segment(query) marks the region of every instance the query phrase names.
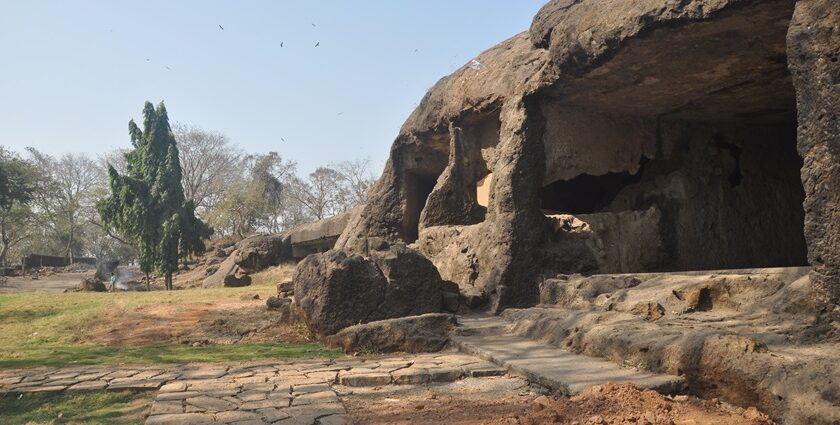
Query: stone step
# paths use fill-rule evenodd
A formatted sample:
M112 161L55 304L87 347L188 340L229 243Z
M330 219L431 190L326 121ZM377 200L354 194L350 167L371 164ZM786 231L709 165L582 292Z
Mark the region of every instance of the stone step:
M459 325L455 332L456 335L465 336L495 335L504 334L511 324L496 316L479 316L459 317L458 320Z
M566 396L577 395L589 386L609 383L631 383L642 389L652 389L665 394L675 394L684 392L686 387L684 378L670 375L652 373L631 368L625 368L611 362L587 356L572 353L553 346L504 332L508 325L503 319L496 317L481 317L477 318L459 318L459 331L451 339L452 344L463 352L487 360L507 369L510 374L517 375L548 388L555 393Z

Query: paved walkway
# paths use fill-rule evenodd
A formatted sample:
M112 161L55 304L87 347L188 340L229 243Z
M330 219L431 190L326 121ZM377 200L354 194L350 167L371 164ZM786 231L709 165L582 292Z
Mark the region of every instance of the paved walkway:
M685 382L683 377L654 373L623 367L611 362L592 357L572 353L544 343L513 335L508 330L509 323L500 317L490 316L460 317L458 335L452 337L452 343L463 352L490 361L531 382L539 384L561 395L576 395L589 386L605 384L609 382L618 383L630 382L642 389L653 389L666 394L672 394L684 391Z
M348 387L368 387L453 381L466 377L498 376L506 373L505 369L472 356L456 353L436 353L360 359L354 358L285 362L216 363L161 366L84 366L65 368L48 368L0 370L0 393L23 392L111 390L145 390L157 392L146 424L234 424L331 425L344 423L346 411L336 391L346 392Z

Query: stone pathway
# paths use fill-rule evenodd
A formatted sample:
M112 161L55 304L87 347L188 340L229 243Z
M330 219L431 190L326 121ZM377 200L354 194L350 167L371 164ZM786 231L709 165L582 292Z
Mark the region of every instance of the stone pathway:
M674 394L684 391L686 381L682 377L660 374L622 367L614 363L593 357L575 354L547 344L513 335L506 330L510 324L500 317L492 316L459 317L459 333L451 338L451 343L463 352L492 362L508 370L513 374L548 388L556 393L564 395L577 395L588 386L605 384L609 382L618 383L630 382L642 389L653 389L666 394Z
M8 370L0 370L0 393L16 392L115 390L140 390L157 391L146 425L175 424L232 424L333 425L345 423L346 410L333 387L371 387L455 381L465 377L503 376L507 370L472 356L456 353L434 353L430 354L327 360L315 360L288 362L268 362L196 364L163 366L89 366Z

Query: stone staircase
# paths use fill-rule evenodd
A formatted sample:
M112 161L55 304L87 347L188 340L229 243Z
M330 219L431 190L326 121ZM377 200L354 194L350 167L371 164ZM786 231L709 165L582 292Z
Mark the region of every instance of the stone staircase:
M652 389L662 393L675 394L683 392L686 386L682 377L654 373L623 367L611 362L587 356L575 354L550 345L513 335L508 330L510 324L500 317L492 316L459 316L459 326L451 340L452 345L463 352L491 362L507 369L510 374L520 376L532 382L548 388L555 394L570 396L581 393L586 387L608 383L631 383L642 389Z

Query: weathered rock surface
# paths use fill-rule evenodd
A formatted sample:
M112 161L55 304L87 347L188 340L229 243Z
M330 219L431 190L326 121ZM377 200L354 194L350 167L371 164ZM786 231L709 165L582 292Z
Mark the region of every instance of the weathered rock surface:
M488 300L492 309L534 304L538 299L537 283L558 273L604 273L806 265L806 258L814 267L813 285L822 286L825 299L837 299L840 237L837 215L838 172L836 103L837 35L832 26L838 18L829 1L771 0L767 1L699 0L665 3L653 0L619 4L594 0L554 0L536 15L530 30L497 45L435 85L401 128L382 176L372 189L369 204L354 214L335 247L362 254L381 241L412 243L435 264L443 278L460 284L462 293ZM486 205L479 203L478 188L490 189Z
M798 132L797 136L799 153L803 157L802 180L806 195L805 202L805 234L808 241L808 259L813 268L811 276L813 282L833 304L840 303L840 111L840 59L840 13L835 2L822 0L818 1L797 1L787 40L789 63L797 96Z
M407 247L403 244L395 244L384 250L370 252L371 259L381 271L387 280L383 302L370 317L371 321L398 317L413 316L442 310L442 282L437 270L431 262L416 250Z
M411 353L439 351L445 347L448 341L448 335L457 323L455 317L449 314L435 313L377 321L346 328L337 333L326 338L325 342L328 347L341 348L347 353L372 353L405 352Z
M392 246L383 246L381 250L369 251L369 258L348 254L341 250L332 250L322 254L312 254L299 264L293 277L295 296L311 330L321 336L330 335L348 326L378 320L417 315L441 311L443 307L442 285L440 277L431 262L417 252L400 243Z
M250 285L251 281L249 274L261 271L269 267L275 266L292 259L291 248L288 235L284 234L274 234L272 235L257 235L249 237L226 249L230 250L225 260L220 263L213 273L204 280L203 287L215 287L228 286L233 287ZM222 254L228 251L223 250Z
M106 292L107 288L105 284L100 280L96 278L87 277L82 279L79 285L79 290L83 291L98 292Z
M371 316L383 302L388 282L374 263L358 255L349 255L339 250L331 250L321 254L313 254L304 259L295 269L294 276L296 300L304 315L304 319L309 329L320 336L331 335L346 327L370 321Z
M252 282L251 276L246 274L241 274L237 273L224 276L223 281L223 287L240 287L249 286Z
M222 287L225 286L225 280L230 276L234 278L237 276L241 276L245 274L240 267L236 263L234 256L229 256L215 268L215 272L206 278L204 280L202 286L206 288Z
M241 268L244 273L254 273L279 264L284 261L288 261L291 257L290 247L287 234L274 234L272 235L259 235L248 237L237 244L237 248L232 254L235 264Z
M501 315L512 324L511 333L542 341L573 352L602 358L656 372L684 376L691 392L706 398L718 397L740 406L756 406L783 423L829 424L840 419L835 379L814 378L839 374L837 348L840 343L840 325L820 321L821 313L810 304L814 289L809 283L808 268L779 268L708 273L698 272L581 277L577 276L547 282L541 287L545 306L525 309L509 309Z
M280 316L279 323L294 323L298 317L296 314L297 310L294 304L293 299L275 296L270 296L266 301L266 305L268 309L279 313Z

